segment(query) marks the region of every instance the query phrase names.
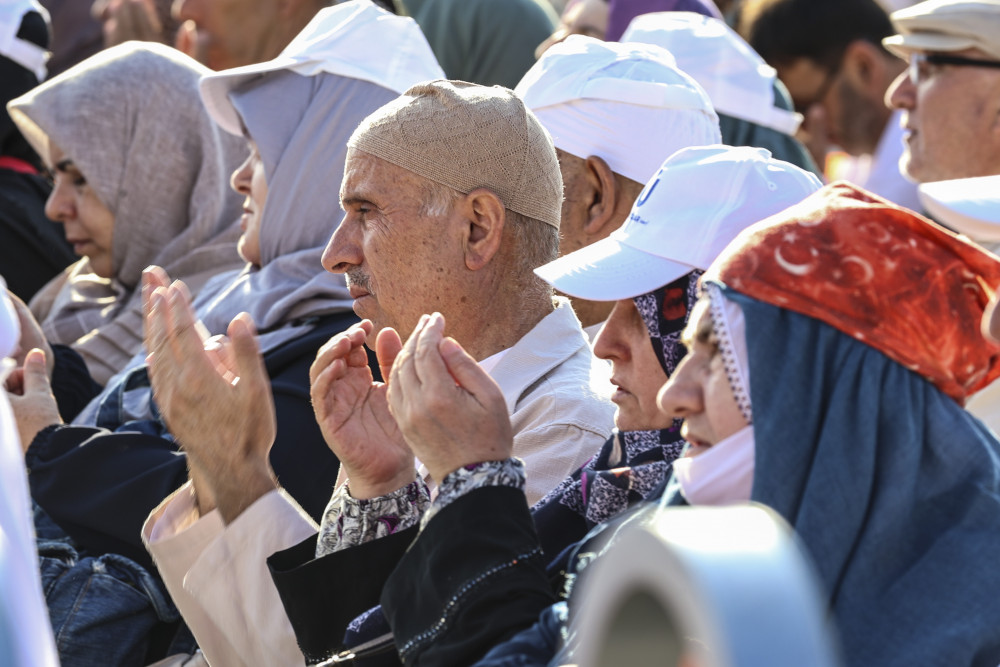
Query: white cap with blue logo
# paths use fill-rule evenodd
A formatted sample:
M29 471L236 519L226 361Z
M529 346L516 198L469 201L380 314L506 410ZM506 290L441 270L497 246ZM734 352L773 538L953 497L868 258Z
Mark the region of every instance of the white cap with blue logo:
M611 301L629 298L655 290L696 269L705 270L731 241L744 229L799 202L823 185L815 175L786 162L772 158L770 152L759 148L715 145L683 149L668 158L640 194L625 224L609 237L535 269L535 273L564 294L593 301Z

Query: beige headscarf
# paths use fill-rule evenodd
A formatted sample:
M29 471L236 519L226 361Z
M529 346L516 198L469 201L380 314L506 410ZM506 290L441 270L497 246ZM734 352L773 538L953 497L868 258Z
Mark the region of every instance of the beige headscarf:
M214 275L243 265L236 251L241 197L228 187L229 176L247 154L246 141L222 132L209 117L198 95L198 80L210 70L175 50L158 44L131 42L101 52L10 103L10 115L39 154L47 157L51 140L73 161L115 218L112 254L113 277L108 281L93 273L85 257L41 291L32 305L50 342L70 344L83 356L94 379L103 384L142 348L141 295L138 286L143 268L153 263L164 267L172 277L182 279L195 294Z

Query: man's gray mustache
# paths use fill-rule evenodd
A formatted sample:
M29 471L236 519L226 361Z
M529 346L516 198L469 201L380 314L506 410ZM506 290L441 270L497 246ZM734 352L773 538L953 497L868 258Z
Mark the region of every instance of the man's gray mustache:
M368 275L359 270L354 269L347 272L345 276L346 278L346 283L349 288L352 286L357 286L363 289L370 294L373 294L370 278Z

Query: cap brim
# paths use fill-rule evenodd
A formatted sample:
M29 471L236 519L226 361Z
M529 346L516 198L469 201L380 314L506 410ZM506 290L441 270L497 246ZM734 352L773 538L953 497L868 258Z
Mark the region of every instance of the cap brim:
M613 301L630 298L653 291L694 270L692 266L667 260L631 247L613 238L607 238L535 269L536 274L564 294L592 301Z
M985 242L1000 242L1000 176L981 177L924 183L919 186L918 190L921 203L931 216L974 241Z
M976 43L965 37L936 33L920 32L901 35L896 35L884 38L882 43L888 50L899 57L906 59L912 52L951 52L976 47Z
M285 69L301 61L295 59L279 57L269 61L230 69L206 75L199 81L199 89L204 104L210 116L222 129L231 134L242 136L241 119L229 99L229 93L244 83L265 73Z

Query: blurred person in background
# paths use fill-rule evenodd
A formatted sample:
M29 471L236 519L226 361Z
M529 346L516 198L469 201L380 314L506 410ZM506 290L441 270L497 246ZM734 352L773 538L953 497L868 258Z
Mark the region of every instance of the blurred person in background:
M882 43L896 55L903 70L886 94L885 101L901 114L904 129L905 147L899 165L910 178L919 183L1000 174L1000 2L985 0L928 0L892 14L892 25L897 34L887 37Z
M172 14L172 0L95 0L91 10L93 16L101 22L104 46L109 47L131 40L157 42L173 46L175 42L179 24Z
M92 14L92 0L39 0L41 5L47 9L51 18L52 32L51 49L52 55L48 63L49 76L53 77L95 54L103 48L102 24Z
M693 78L707 93L718 115L723 144L734 146L749 146L767 149L776 158L821 175L818 168L804 147L795 137L802 119L800 114L794 112L787 91L775 73L740 36L721 20L689 12L658 12L635 17L622 37L623 41L654 44L665 48L675 57L678 67Z
M328 0L258 0L251 6L240 0L174 0L171 11L174 19L180 23L175 43L178 49L214 70L220 70L269 61L277 56L323 7L332 3Z
M718 8L709 0L570 0L565 6L555 31L537 47L536 57L540 57L549 47L562 41L571 35L578 34L608 41L627 41L619 39L632 19L641 14L664 11L688 11L721 18Z
M39 289L76 259L61 226L45 217L44 208L52 187L44 175L44 162L22 135L6 110L7 103L38 85L46 77L46 50L49 44L48 16L43 8L32 0L21 0L0 5L0 101L3 105L0 115L0 273L7 276L7 287L22 300L29 301Z
M882 39L894 31L885 10L874 0L748 0L742 8L738 30L752 47L774 68L790 93L795 109L804 115L802 137L817 163L831 180L842 178L853 182L902 206L913 209L919 207L915 185L904 177L897 166L903 149L902 114L893 112L884 103L886 91L906 65L882 46ZM839 149L849 156L827 166L827 156Z
M501 85L512 89L535 61L535 48L553 31L557 18L550 4L544 0L437 0L393 0L400 12L413 17L425 34L447 78L487 85Z

